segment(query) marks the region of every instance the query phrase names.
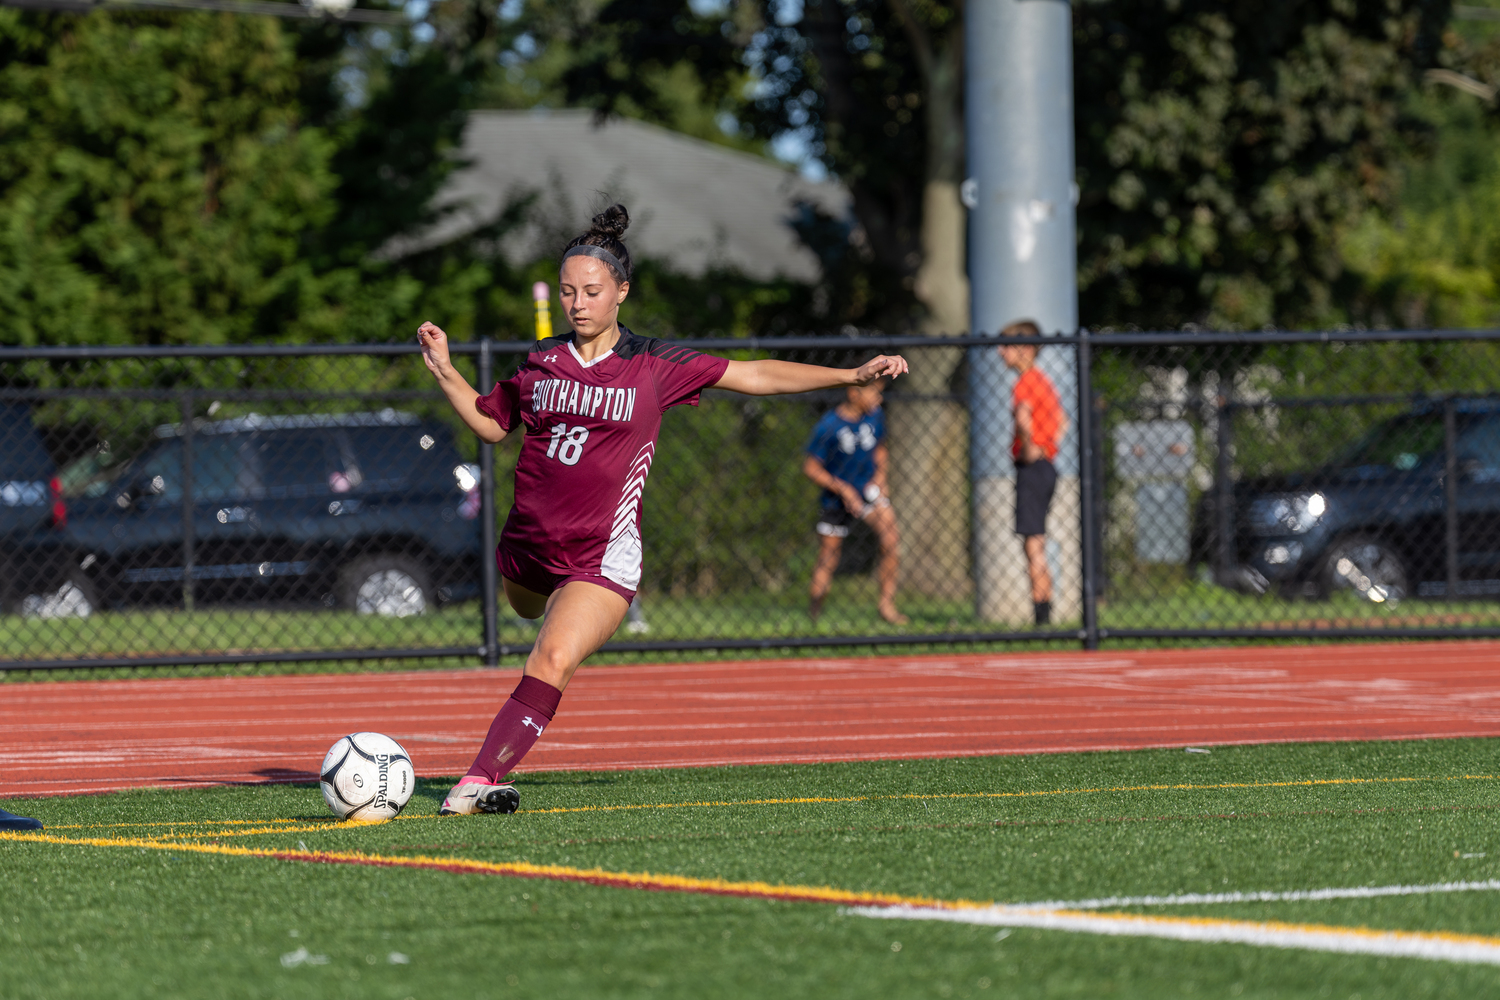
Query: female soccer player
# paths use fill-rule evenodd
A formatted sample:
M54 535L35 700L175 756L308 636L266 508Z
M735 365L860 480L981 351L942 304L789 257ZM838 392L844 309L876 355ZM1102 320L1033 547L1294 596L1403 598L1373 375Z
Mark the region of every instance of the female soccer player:
M564 690L578 666L617 630L641 580L640 504L664 410L677 405L696 405L703 388L716 387L755 396L870 383L909 371L904 358L879 356L857 369L837 369L772 360L734 362L633 333L618 323L618 310L630 292L631 260L622 238L629 222L625 207L616 204L594 218L590 231L570 242L561 259L559 294L573 334L539 340L515 375L481 397L452 366L445 332L428 322L418 330L424 361L460 417L483 441L499 442L520 425L526 430L515 472L515 498L497 550L497 561L509 605L525 619L545 617L517 688L496 716L474 762L443 803L442 815L516 811L519 793L503 778L521 761L553 718Z

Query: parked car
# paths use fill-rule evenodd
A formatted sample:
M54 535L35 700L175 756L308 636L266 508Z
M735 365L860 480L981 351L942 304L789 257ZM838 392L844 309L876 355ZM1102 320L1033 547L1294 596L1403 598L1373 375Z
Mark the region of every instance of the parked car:
M55 514L61 488L57 476L56 466L32 418L31 408L23 404L0 404L0 533L31 529L49 523Z
M1234 488L1236 570L1233 582L1275 586L1284 593L1318 597L1347 587L1377 603L1409 596L1443 596L1448 592L1447 547L1446 457L1443 403L1433 402L1381 423L1337 459L1312 472L1238 482ZM1489 399L1456 400L1456 468L1457 557L1460 595L1500 595L1500 401ZM1207 536L1216 522L1211 494L1200 509L1199 537Z
M152 444L103 486L57 504L55 516L39 518L0 535L0 603L12 610L45 616L86 615L97 609L156 604L318 604L398 617L419 613L436 603L475 596L479 590L478 469L462 461L448 429L388 409L378 413L251 416L195 425L189 435L180 424L157 428Z

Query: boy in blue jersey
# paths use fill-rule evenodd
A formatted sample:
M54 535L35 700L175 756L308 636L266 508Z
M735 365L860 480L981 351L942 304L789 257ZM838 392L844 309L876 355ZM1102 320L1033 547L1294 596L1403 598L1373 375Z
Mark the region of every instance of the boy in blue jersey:
M823 489L816 529L820 537L820 547L810 589L810 616L818 618L839 560L843 540L856 519L865 521L878 537L881 553L877 571L880 586L879 615L892 624L905 624L909 620L896 609L895 596L899 563L899 534L895 514L887 495L886 473L889 455L884 443L885 429L882 408L884 381L861 387L848 387L846 401L824 415L815 428L807 446L802 472Z

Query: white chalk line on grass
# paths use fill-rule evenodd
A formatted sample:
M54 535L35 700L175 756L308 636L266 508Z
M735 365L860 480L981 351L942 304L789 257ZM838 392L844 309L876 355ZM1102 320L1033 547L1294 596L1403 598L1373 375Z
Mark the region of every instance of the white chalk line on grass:
M881 919L932 920L1002 927L1022 927L1117 936L1134 936L1209 943L1240 943L1254 946L1500 965L1500 938L1442 932L1391 931L1274 921L1262 922L1203 917L1161 917L1137 914L1088 912L1127 906L1161 906L1255 902L1299 902L1500 890L1500 880L1492 880L1406 885L1338 887L1310 890L1123 896L966 908L909 905L850 907L843 912Z
M1500 880L1450 882L1416 885L1336 887L1311 890L1238 892L1204 894L1192 893L1165 895L1120 896L1064 901L1045 901L1012 905L1018 908L1032 910L1093 910L1132 906L1154 906L1256 902L1287 902L1374 898L1383 897L1500 890Z
M1124 914L1036 910L1008 907L961 909L902 905L847 908L844 912L873 918L946 921L1000 927L1025 927L1079 933L1154 938L1205 943L1235 943L1263 947L1500 965L1500 938L1437 932L1382 931L1363 928L1190 917L1159 917Z

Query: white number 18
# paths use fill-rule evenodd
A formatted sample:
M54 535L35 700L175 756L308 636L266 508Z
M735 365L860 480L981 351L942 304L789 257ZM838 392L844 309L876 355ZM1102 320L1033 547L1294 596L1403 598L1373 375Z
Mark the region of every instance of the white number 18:
M574 466L580 460L584 445L589 435L588 427L575 426L570 429L567 425L559 423L551 426L551 439L547 453L547 457L551 458L555 457L565 465Z

